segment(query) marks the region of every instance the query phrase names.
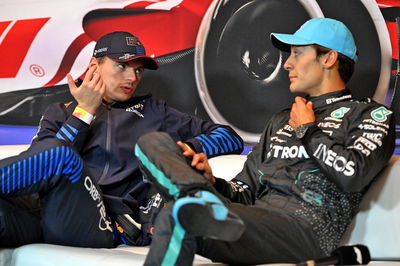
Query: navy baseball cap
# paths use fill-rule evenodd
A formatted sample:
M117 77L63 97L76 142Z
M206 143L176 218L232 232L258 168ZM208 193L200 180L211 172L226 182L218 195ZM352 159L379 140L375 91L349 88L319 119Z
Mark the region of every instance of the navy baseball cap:
M128 32L120 31L116 31L105 35L98 40L95 46L93 53L93 57L97 57L95 58L106 56L115 61L120 62L125 62L130 61L136 59L140 59L144 62L144 67L150 69L157 69L158 65L156 61L151 57L147 56L145 49L143 45L137 37L132 34Z
M357 49L352 35L348 28L341 22L337 20L329 18L312 18L306 22L293 34L271 33L270 37L274 46L280 50L290 52L290 45L310 45L315 44L330 49L334 50L346 56L355 62L357 61Z

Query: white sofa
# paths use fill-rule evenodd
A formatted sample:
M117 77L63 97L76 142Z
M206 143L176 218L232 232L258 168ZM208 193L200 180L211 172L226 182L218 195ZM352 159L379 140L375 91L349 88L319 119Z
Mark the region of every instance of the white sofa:
M400 195L398 191L400 187L400 156L393 156L388 166L381 174L367 194L362 203L360 211L354 220L344 239L343 244L363 244L369 247L373 261L370 265L400 265ZM6 249L0 250L0 265L17 266L33 265L38 266L106 266L129 265L142 265L149 247L134 247L122 246L112 249L79 248L44 244L31 244L14 249ZM229 179L235 176L237 172L241 169L245 159L244 155L228 155L211 159L210 163L215 175ZM0 146L0 159L17 154L26 149L28 145L14 145L10 146ZM197 255L193 265L220 265Z

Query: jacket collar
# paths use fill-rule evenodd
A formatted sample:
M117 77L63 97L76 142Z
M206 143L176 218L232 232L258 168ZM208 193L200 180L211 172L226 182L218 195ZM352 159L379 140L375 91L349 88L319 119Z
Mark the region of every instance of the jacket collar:
M123 102L116 102L110 105L106 102L103 99L103 104L112 108L125 108L130 107L140 102L145 99L149 98L153 95L150 93L148 94L139 96L135 96L130 99L130 100Z
M346 88L342 90L329 93L314 97L307 96L306 98L308 101L312 101L314 108L318 108L342 101L348 101L353 99L353 98L350 91Z

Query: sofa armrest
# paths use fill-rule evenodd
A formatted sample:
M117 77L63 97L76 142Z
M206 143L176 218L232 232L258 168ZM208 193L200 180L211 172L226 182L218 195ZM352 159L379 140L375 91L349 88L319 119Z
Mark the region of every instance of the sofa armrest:
M372 258L378 260L399 260L400 258L400 164L400 156L393 155L388 165L379 175L374 181L363 199L361 203L359 212L354 219L350 227L343 238L342 244L363 244L368 246Z

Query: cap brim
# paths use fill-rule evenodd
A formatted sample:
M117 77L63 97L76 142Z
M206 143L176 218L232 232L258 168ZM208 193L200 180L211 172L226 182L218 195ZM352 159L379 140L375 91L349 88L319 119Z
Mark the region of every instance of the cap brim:
M274 46L280 50L288 52L292 51L291 50L291 45L308 45L313 44L306 40L298 37L291 34L285 34L271 33L270 37L272 42Z
M123 60L119 59L124 54L111 54L113 55L108 55L106 56L113 60L119 62L127 62L140 59L143 63L144 64L144 68L155 70L158 69L158 64L155 59L154 59L151 57L142 55L142 56L131 57L131 58Z

